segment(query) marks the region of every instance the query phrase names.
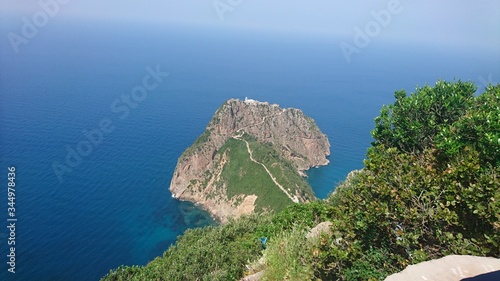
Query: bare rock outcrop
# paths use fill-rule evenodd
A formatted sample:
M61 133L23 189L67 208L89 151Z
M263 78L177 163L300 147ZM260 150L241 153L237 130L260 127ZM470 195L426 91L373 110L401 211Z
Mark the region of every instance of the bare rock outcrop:
M320 223L313 228L307 233L306 238L311 241L315 240L319 238L323 235L332 236L332 233L331 228L333 224L332 222L326 221L321 223Z
M300 175L305 176L304 172L312 167L326 165L330 162L326 158L330 153L330 145L328 139L319 129L313 119L304 115L302 111L293 108L283 109L277 105L251 100L243 100L232 99L225 102L216 112L206 128L205 132L185 151L179 159L170 186L170 190L176 199L191 201L200 205L224 223L229 217L234 217L253 212L252 204L257 199L255 194L244 194L228 198L227 193L228 186L220 183L220 177L225 166L229 160L226 152L221 154L220 150L230 139L239 139L244 134L250 136L260 143L270 143L280 156L291 164ZM300 202L309 201L298 191L294 196Z
M387 277L384 281L452 281L469 280L471 281L500 280L500 259L462 255L451 255L439 259L408 266L405 270Z

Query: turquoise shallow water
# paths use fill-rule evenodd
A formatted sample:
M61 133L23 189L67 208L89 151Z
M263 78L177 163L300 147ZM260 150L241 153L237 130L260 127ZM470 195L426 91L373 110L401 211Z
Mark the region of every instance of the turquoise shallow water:
M395 89L412 90L416 84L434 83L438 78L472 80L489 75L499 78L498 57L488 61L481 55L417 48L408 50L406 46L381 46L374 44L350 64L346 63L334 40L260 34L218 33L206 30L155 28L148 26L106 25L106 27L69 22L61 25L53 24L33 40L17 55L4 51L0 53L0 170L0 183L6 187L6 167L13 165L17 170L17 272L14 279L6 273L6 257L0 259L0 280L97 280L111 269L123 264L144 264L161 254L186 228L213 224L207 214L191 204L172 199L168 187L178 157L203 131L215 110L227 99L248 97L301 109L315 120L332 144L331 164L308 172L310 182L319 198L324 198L351 170L361 168L366 149L371 141L369 131L382 104L390 103ZM114 130L103 135L102 141L69 172L64 172L61 183L53 169L53 163L65 163L68 149L78 149L78 144L86 140L84 131L96 130L104 119L111 121ZM142 82L150 66L170 74L133 107L128 105L129 113L125 118L115 106L125 106L125 101L112 105ZM0 258L7 250L5 228L0 228ZM6 221L5 204L1 203L0 221ZM0 201L5 202L6 190L1 188ZM1 41L2 50L9 50L8 42Z

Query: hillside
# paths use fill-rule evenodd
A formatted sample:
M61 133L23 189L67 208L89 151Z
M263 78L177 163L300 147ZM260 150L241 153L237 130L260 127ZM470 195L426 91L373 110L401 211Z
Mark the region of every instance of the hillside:
M250 100L244 101L233 99L224 103L216 112L203 133L180 157L171 182L170 189L174 197L183 200L191 201L201 206L222 222L226 222L229 218L243 215L273 211L279 212L292 203L307 202L315 198L311 188L303 178L305 170L315 166L328 164L326 157L330 154L328 140L312 119L306 116L299 109L282 109L278 105Z
M438 81L433 87L425 86L408 95L403 91L395 92L395 103L383 107L372 132L374 141L368 150L364 168L349 175L327 199L303 204L293 204L278 214L252 215L243 217L220 226L188 230L164 254L143 267L121 267L109 273L103 280L238 280L258 272L260 280L381 280L414 264L451 255L484 256L500 259L500 85L490 86L480 95L475 95L477 87L471 83ZM432 267L424 276L429 280L440 280L440 276L432 276ZM265 246L260 242L263 237L268 238ZM318 226L323 226L323 232L318 232ZM487 271L495 269L481 266Z

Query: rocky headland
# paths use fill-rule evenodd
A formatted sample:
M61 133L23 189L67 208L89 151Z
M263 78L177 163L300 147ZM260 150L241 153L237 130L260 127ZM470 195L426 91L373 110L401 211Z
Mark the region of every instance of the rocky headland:
M198 138L179 158L170 186L170 190L175 198L194 202L211 213L215 218L224 223L231 217L236 217L254 212L278 211L293 203L307 202L315 198L311 188L304 179L305 171L313 167L329 164L327 157L330 153L330 145L326 135L322 133L312 118L305 116L301 110L292 108L284 109L275 104L248 99L242 100L232 99L225 102L215 113L205 130Z

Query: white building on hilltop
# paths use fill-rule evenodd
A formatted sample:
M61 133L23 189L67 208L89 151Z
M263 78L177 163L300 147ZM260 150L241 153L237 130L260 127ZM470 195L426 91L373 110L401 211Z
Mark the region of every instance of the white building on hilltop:
M244 102L247 103L258 103L258 101L252 99L248 99L248 97L245 97L245 98Z

